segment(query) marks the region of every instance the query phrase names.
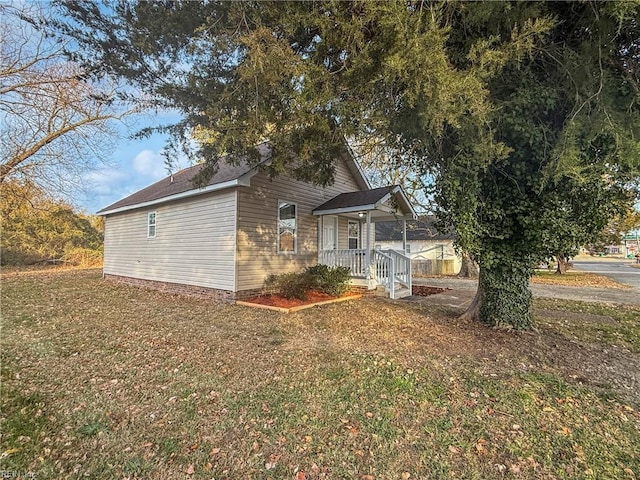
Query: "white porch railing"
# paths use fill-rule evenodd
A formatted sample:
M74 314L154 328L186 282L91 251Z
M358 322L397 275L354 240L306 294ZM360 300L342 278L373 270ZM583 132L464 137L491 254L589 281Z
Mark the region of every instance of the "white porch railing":
M369 278L375 279L377 283L384 286L392 299L397 298L397 283L408 289L410 295L412 285L411 278L411 259L403 254L394 250L384 250L374 249L371 253L371 264L368 270L366 263L366 249L354 249L352 250L325 250L319 252L319 263L331 266L341 266L350 268L352 277Z
M411 278L412 274L411 269L411 259L402 253L391 249L386 252L393 259L395 267L393 280L400 283L411 291Z
M380 250L374 249L372 256L372 262L374 267L373 274L374 272L374 277L378 283L384 286L389 292L391 297L393 288L394 266L392 257Z
M366 277L367 272L366 265L366 249L349 249L347 250L323 250L319 252L319 263L325 265L346 267L350 269L352 277Z
M396 284L400 284L408 290L408 295L411 295L412 285L411 259L403 254L394 250L381 250L375 249L372 256L376 282L385 286L389 294L390 298L394 299L398 298L398 289Z

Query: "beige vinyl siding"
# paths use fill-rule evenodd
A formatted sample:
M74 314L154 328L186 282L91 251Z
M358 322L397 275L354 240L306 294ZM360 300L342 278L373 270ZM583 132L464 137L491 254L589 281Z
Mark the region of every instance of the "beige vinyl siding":
M344 249L348 249L348 223L349 219L346 217L338 216L338 244L337 248L340 250Z
M312 210L340 193L356 191L361 190L352 174L342 161L336 163L335 181L333 185L325 188L315 186L283 176L270 180L265 173L260 172L251 179L251 187L239 187L238 195L237 290L261 288L267 275L295 271L317 263L318 233L318 218L312 215ZM277 218L279 201L291 202L297 204L297 254L277 254ZM344 225L339 225L339 236L346 235L346 219Z
M235 291L235 265L236 191L233 189L147 208L143 208L107 216L105 222L104 273L142 279L193 285ZM148 213L156 211L156 238L147 238L147 225Z
M358 221L356 219L342 216L338 216L338 249L348 249L348 221ZM359 248L364 249L366 246L367 237L366 236L366 222L364 218L360 222L360 243ZM370 227L370 236L371 248L373 248L375 240L375 223L371 222Z

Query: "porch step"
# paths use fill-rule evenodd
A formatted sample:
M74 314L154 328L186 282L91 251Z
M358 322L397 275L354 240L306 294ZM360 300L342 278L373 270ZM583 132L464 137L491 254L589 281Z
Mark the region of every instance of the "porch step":
M396 299L398 299L406 297L411 295L412 293L409 288L403 287L399 288L396 288L395 293Z
M389 292L388 291L383 285L379 284L376 286L375 296L383 297L387 297L389 296Z

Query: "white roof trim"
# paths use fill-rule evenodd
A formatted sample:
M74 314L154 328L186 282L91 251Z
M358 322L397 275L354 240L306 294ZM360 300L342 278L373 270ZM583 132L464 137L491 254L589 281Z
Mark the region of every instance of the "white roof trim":
M322 215L329 215L343 213L347 213L365 211L376 210L376 204L367 204L369 205L364 205L348 207L338 208L326 210L318 210L313 212L313 215L319 216Z
M105 211L98 214L102 216L145 207L156 205L167 202L195 196L228 188L240 186L249 186L248 178L246 180L244 175L237 179L212 185L202 188L194 189L149 201L125 206Z

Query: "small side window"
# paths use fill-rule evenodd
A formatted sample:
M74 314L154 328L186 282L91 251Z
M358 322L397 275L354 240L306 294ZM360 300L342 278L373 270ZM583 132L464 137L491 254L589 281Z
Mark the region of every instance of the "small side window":
M147 237L150 238L155 238L156 236L156 212L152 212L148 213L148 223L147 228L148 226Z

